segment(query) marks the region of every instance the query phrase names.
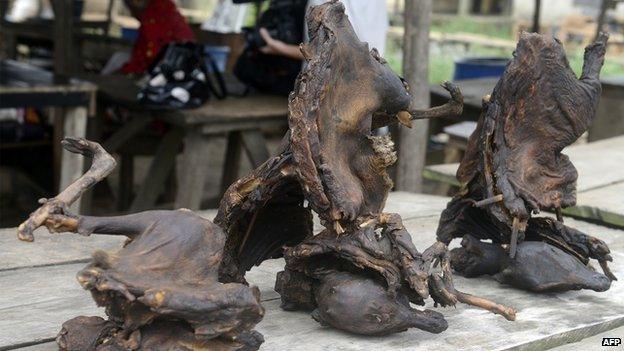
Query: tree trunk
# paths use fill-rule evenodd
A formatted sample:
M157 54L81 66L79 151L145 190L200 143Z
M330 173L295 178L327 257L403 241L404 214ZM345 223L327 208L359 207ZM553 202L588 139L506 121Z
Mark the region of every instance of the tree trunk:
M432 4L431 0L405 0L404 17L405 30L404 35L403 73L410 86L410 91L412 98L412 108L425 108L429 106L430 100L428 80L429 32ZM399 134L399 154L397 166L396 189L398 190L418 192L422 191L422 172L424 167L428 136L428 120L414 120L412 129L401 128Z

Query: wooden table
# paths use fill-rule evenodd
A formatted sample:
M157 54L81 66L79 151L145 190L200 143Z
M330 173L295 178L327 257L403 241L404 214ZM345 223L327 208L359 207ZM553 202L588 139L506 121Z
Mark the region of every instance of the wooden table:
M86 137L88 116L93 116L97 87L90 83L72 78L63 79L56 77L50 72L42 70L30 65L10 60L0 62L0 108L31 107L55 107L54 138L53 143L56 165L61 164L57 183L60 189L63 189L82 174L86 160L80 155L61 151L59 141L65 136ZM80 199L71 207L75 210L80 208Z
M588 130L588 141L595 141L624 134L624 75L619 76L605 77L601 77L602 89L600 100L595 117ZM464 99L464 111L462 118L476 121L482 109L482 100L484 95L491 94L499 78L482 78L480 79L474 79L460 80L455 82L461 89ZM448 99L448 92L439 85L431 85L430 90L433 103L440 104L444 102Z
M385 337L366 337L349 334L319 325L306 312L288 312L281 310L279 296L273 289L276 273L285 265L282 259L268 260L246 274L250 283L259 287L267 314L256 328L266 339L260 350L435 350L439 351L464 350L542 350L577 341L624 326L624 284L617 280L607 292L580 291L539 295L518 290L499 284L488 278L465 279L456 275L455 284L458 289L511 305L518 309L517 321L511 322L483 310L461 304L454 308L436 308L448 319L449 329L440 334L431 334L415 329ZM10 349L48 351L58 349L52 341L64 321L79 315L104 315L103 308L97 308L89 293L81 289L75 278L76 272L82 268L94 249L112 250L121 246L123 238L112 236L93 236L86 238L71 234L50 235L43 230L37 230L35 243L20 242L16 239L15 228L0 230L0 287L0 350ZM391 193L386 207L387 211L400 213L420 252L434 241L439 215L450 198L406 193ZM624 231L566 218L566 224L598 236L610 246L614 260L610 267L617 276L624 277ZM213 218L215 211L200 212L207 218ZM599 345L584 350L600 349ZM426 308L434 308L428 300ZM458 245L458 239L451 244Z
M450 163L457 162L461 160L467 148L469 137L476 128L477 122L471 121L464 121L443 128L443 132L448 136L448 140L445 146L444 153L444 163Z
M491 93L493 88L498 80L497 78L484 78L480 79L469 79L452 82L458 85L462 93L464 101L463 114L459 117L453 117L438 119L434 119L430 120L430 132L435 133L443 132L444 127L452 124L456 124L465 121L477 121L482 111L482 100L484 95ZM440 105L447 102L449 98L449 93L437 83L430 86L431 106Z
M624 75L607 77L601 79L602 87L602 91L600 100L596 115L589 129L589 141L604 139L624 134ZM610 40L608 45L613 45Z
M598 221L612 225L624 227L624 201L622 197L624 193L624 136L619 136L586 144L574 145L564 149L563 153L567 155L578 171L577 190L577 205L573 207L564 209L563 212L568 215ZM424 178L452 185L460 186L455 176L458 167L458 163L427 166L423 172Z
M499 78L482 78L480 79L470 79L455 81L454 83L460 87L464 100L464 107L481 110L483 96L491 93ZM430 90L433 95L442 99L446 99L448 95L448 91L447 91L439 85L431 85Z
M199 210L208 167L213 166L208 164L209 153L214 151L208 148L208 137L227 134L226 162L224 166L222 178L222 192L238 178L238 170L242 148L246 151L253 167L257 167L268 158L269 154L262 131L287 126L288 103L286 97L260 94L252 94L242 97L229 97L223 100L213 98L199 108L186 110L166 110L150 108L138 103L136 99L139 87L127 78L122 76L92 77L87 78L96 84L105 100L125 107L132 112L133 119L108 140L104 142L104 147L112 153L124 144L129 142L153 120L159 120L169 123L172 127L162 140L149 170L149 175L138 192L131 206L131 212L152 207L164 185L167 176L173 167L178 150L183 143L184 149L180 166L183 170L176 196L175 206Z

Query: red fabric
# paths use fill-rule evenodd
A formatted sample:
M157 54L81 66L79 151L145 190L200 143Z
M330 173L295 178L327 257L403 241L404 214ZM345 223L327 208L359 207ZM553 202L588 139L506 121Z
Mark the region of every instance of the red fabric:
M122 72L127 74L134 73L144 73L149 67L161 48L172 42L182 42L195 41L195 37L192 30L171 0L150 0L146 7L139 17L140 25L137 41L135 43L132 55L130 59L122 68Z

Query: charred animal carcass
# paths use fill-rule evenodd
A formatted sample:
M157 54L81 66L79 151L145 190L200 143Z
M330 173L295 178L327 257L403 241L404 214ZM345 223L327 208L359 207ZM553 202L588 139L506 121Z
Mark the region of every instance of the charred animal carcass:
M606 265L611 259L607 245L601 240L564 225L560 209L575 205L577 172L570 160L561 151L580 137L588 128L595 114L601 91L599 75L603 63L608 36L602 33L595 42L585 49L583 70L578 80L570 68L563 47L559 41L544 35L522 33L513 58L490 96L484 99L484 109L475 131L469 139L467 151L457 172L461 188L442 214L437 234L439 240L447 244L455 238L463 237L460 248L451 251L452 268L466 276L492 275L498 280L526 290L539 292L587 289L606 291L615 277ZM542 210L555 212L557 219L532 216ZM599 273L589 266L590 259L597 259L605 274Z
M461 92L449 82L443 86L451 92L451 100L445 105L422 111L411 109L408 87L388 66L375 50L358 40L340 2L332 1L311 9L307 19L311 42L301 47L308 64L300 74L289 100L289 131L278 154L231 186L224 195L215 222L224 228L228 236L221 271L221 281L244 282L245 271L267 259L285 256L286 269L278 274L276 289L281 295L283 308L310 310L314 318L321 323L358 334L385 335L415 327L436 333L446 330L446 322L440 312L415 310L409 303L423 304L430 295L440 305L453 305L458 301L474 304L514 320L516 310L457 291L453 286L447 247L439 241L423 252L418 252L397 214L384 213L383 208L392 183L386 171L397 159L389 136L373 136L372 129L398 122L409 125L412 119L461 114L462 106ZM325 229L313 234L312 210L316 213Z
M188 210L166 211L151 211L115 217L96 217L73 215L67 208L88 188L104 178L115 167L115 161L99 144L82 139L67 138L62 142L66 149L94 158L90 170L53 199L49 199L18 228L19 239L33 241L32 231L43 224L52 232L74 232L82 235L101 234L125 235L128 239L123 248L114 253L97 251L88 265L76 275L82 287L90 291L96 303L105 308L108 319L81 316L65 322L56 340L61 350L177 350L182 349L205 350L256 350L263 341L263 337L252 329L264 315L258 288L236 283L224 284L218 281L218 273L226 237L221 228Z

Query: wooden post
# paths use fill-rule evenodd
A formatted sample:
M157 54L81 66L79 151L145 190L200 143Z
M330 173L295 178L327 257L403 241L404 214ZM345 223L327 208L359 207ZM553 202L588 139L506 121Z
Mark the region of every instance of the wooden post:
M594 42L598 37L604 25L604 23L606 11L609 5L610 0L602 0L599 14L597 20L597 26L596 33L594 37Z
M63 75L69 75L75 68L73 58L77 56L74 49L73 22L73 10L74 0L52 0L54 15L54 70L56 74Z
M541 32L540 31L540 20L541 4L541 0L535 0L535 6L533 20L532 28L532 32L537 33Z
M394 15L397 19L400 12L400 0L394 0L394 10L393 17Z
M62 130L63 136L86 138L87 123L88 115L88 109L82 106L67 108L62 109L64 115L56 115L54 119L62 118ZM82 155L65 151L60 152L60 165L61 163L59 189L65 189L83 174L85 169L85 163L88 162ZM79 198L69 208L75 213L83 213L81 203L83 199Z
M167 133L159 144L155 155L151 163L145 180L137 192L137 194L131 205L129 212L137 212L153 208L156 204L159 195L163 192L167 178L171 172L175 163L185 132L181 127L175 127Z
M471 0L459 0L458 3L458 15L461 16L466 16L470 15L470 11L472 3Z
M410 93L412 97L412 108L425 108L429 107L430 94L428 80L429 31L432 7L432 0L405 0L404 15L404 40L403 63L404 76L410 86ZM422 191L422 172L424 168L428 137L428 120L414 120L412 129L400 128L399 137L399 154L397 166L396 186L397 190L418 192Z
M115 3L115 0L107 0L109 1L107 6L106 15L106 21L105 36L109 36L110 34L111 27L112 21L112 15Z
M210 168L210 158L211 152L210 147L209 138L202 133L200 128L186 130L186 135L184 141L184 151L179 166L183 170L180 175L175 202L175 208L186 208L192 210L199 210L203 199L205 182Z

